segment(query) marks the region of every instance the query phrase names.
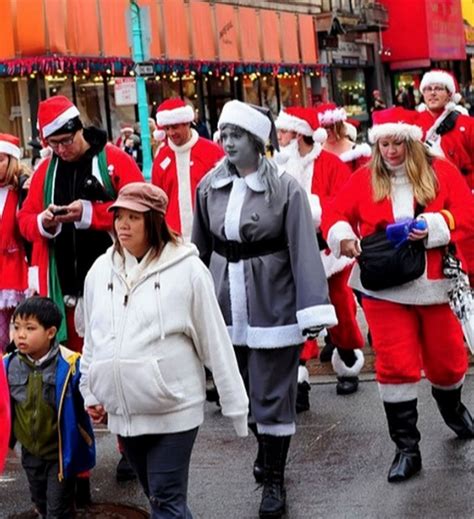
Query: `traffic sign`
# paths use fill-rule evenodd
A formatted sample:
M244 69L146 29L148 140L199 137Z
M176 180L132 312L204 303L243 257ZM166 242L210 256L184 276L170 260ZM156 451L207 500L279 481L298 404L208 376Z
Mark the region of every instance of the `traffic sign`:
M154 64L151 62L139 62L135 64L134 69L135 74L140 77L146 77L153 76L155 75Z

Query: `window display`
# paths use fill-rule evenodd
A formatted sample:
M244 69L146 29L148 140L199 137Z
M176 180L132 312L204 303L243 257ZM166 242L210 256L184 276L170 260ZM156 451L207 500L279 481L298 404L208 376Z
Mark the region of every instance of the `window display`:
M344 107L349 117L355 117L364 120L368 120L368 114L366 96L366 84L364 71L359 69L353 69L337 68L334 70L335 76L335 90L334 95L336 104Z

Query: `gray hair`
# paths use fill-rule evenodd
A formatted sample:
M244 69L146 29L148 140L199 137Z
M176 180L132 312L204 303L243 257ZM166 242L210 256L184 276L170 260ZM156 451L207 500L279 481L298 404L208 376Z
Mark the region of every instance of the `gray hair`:
M265 156L265 144L260 139L250 132L237 125L225 124L218 130L221 130L226 127L233 127L237 128L248 136L249 140L257 152L260 156L257 171L257 177L264 187L265 199L268 203L276 192L279 181L278 169L275 162ZM239 176L237 168L229 161L228 157L224 157L205 177L202 182L201 188L203 193L207 194L211 188L214 181L235 175Z

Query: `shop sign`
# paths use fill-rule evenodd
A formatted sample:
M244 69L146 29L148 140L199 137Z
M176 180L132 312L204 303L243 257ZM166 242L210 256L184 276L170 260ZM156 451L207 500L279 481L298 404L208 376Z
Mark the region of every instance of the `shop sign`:
M332 52L332 62L335 64L352 65L367 64L368 60L366 46L357 44L358 43L343 41L339 40L339 45L337 49Z
M137 104L137 100L136 85L134 78L116 78L114 84L115 104L118 106L122 106L133 105Z

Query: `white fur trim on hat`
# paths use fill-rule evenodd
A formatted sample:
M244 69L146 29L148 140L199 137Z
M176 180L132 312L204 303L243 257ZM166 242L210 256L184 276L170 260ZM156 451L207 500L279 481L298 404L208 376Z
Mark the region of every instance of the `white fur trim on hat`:
M41 131L43 138L46 138L57 131L63 126L70 120L80 115L80 113L76 106L71 106L62 113L51 122L43 127Z
M421 140L423 135L422 129L418 126L405 123L383 123L385 124L376 125L369 129L368 136L369 134L369 142L373 143L377 142L380 138L387 137L394 137L398 139L409 140L407 139L417 140Z
M425 73L420 84L420 91L422 92L428 85L435 84L439 84L444 85L451 94L453 94L456 92L456 88L455 83L453 77L449 73L439 70L437 71L432 71Z
M235 125L251 133L260 139L264 144L268 141L270 134L272 125L270 120L267 116L243 102L236 100L232 100L225 104L220 115L218 123L218 129L221 130L224 125L227 124Z
M306 121L302 119L289 114L282 110L279 114L275 122L275 125L277 129L289 131L293 131L299 134L312 137L314 131L311 127Z
M324 128L320 127L321 128L317 128L312 134L312 137L315 142L323 144L327 139L328 135L326 130Z
M19 160L21 156L21 152L20 148L9 142L4 141L0 141L0 153L3 153L11 156Z
M192 107L188 105L177 108L170 110L161 110L156 113L156 121L159 126L165 126L177 124L189 123L194 120L194 111Z
M344 125L346 135L351 141L356 142L357 138L357 129L354 125L349 123L345 120Z
M133 127L129 126L125 127L122 127L120 130L121 133L126 132L134 132L134 131Z
M323 125L332 125L340 121L345 121L347 118L347 114L344 108L340 107L332 110L327 110L318 114L319 122Z

